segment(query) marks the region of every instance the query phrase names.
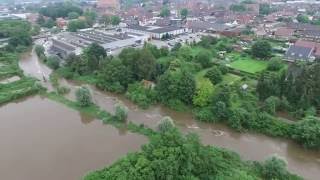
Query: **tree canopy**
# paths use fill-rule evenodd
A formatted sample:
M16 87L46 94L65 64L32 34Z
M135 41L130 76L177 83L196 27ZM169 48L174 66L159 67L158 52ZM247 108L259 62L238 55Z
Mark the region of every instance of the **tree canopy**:
M87 180L109 180L124 179L141 180L190 179L244 179L248 180L259 179L278 179L283 180L285 179L298 180L302 178L291 174L286 170L286 166L279 160L275 158L268 160L263 164L255 163L252 164L242 161L238 155L223 149L202 145L198 137L194 134L190 134L185 137L168 123L163 126L161 133L152 137L149 144L143 146L141 152L132 153L114 163L113 165L88 174L84 179Z

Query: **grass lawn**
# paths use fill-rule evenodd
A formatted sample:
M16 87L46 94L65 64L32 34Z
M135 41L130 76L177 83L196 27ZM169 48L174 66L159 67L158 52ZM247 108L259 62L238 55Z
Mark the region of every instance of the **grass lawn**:
M231 67L238 70L244 71L250 73L257 73L262 71L266 69L268 65L268 62L266 61L259 60L255 60L247 58L244 59L235 61L230 64Z
M223 80L222 83L227 84L232 84L237 81L240 80L241 80L242 77L240 76L228 73L229 74L227 74L223 76Z

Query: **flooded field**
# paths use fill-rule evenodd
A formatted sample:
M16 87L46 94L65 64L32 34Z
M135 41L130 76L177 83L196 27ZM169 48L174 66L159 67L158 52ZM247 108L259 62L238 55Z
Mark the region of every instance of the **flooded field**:
M24 100L20 102L11 103L0 107L0 169L1 179L14 180L30 179L37 180L74 180L79 179L90 170L98 169L110 164L130 152L138 151L141 145L147 143L147 138L140 135L130 133L125 130L119 130L111 126L102 124L101 121L85 116L62 105L40 97L36 96Z

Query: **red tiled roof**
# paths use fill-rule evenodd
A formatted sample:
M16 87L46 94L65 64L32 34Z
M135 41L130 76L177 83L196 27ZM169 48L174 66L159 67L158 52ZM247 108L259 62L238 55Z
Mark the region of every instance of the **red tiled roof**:
M300 39L295 42L295 46L305 47L310 48L316 48L316 44L318 44L316 42L301 40Z
M276 36L289 37L293 35L294 31L294 29L287 28L283 27L282 27L278 29L277 29L275 33Z

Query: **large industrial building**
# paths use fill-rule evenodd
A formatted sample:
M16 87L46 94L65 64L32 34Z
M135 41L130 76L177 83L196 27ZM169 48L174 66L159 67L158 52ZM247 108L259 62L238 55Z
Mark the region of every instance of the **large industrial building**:
M160 39L164 38L168 36L171 37L179 35L187 32L187 30L185 28L173 26L167 26L163 27L157 26L145 26L133 25L131 26L130 26L123 28L123 31L129 33L145 34L149 36L150 39Z
M52 38L52 45L51 50L56 54L62 57L66 57L68 55L72 53L79 55L81 54L83 49L93 43L97 43L105 48L105 49L108 54L112 54L116 50L127 47L139 45L143 44L144 42L148 40L148 36L140 34L129 33L111 32L89 29L91 30L87 30L76 32L64 32L59 34Z

